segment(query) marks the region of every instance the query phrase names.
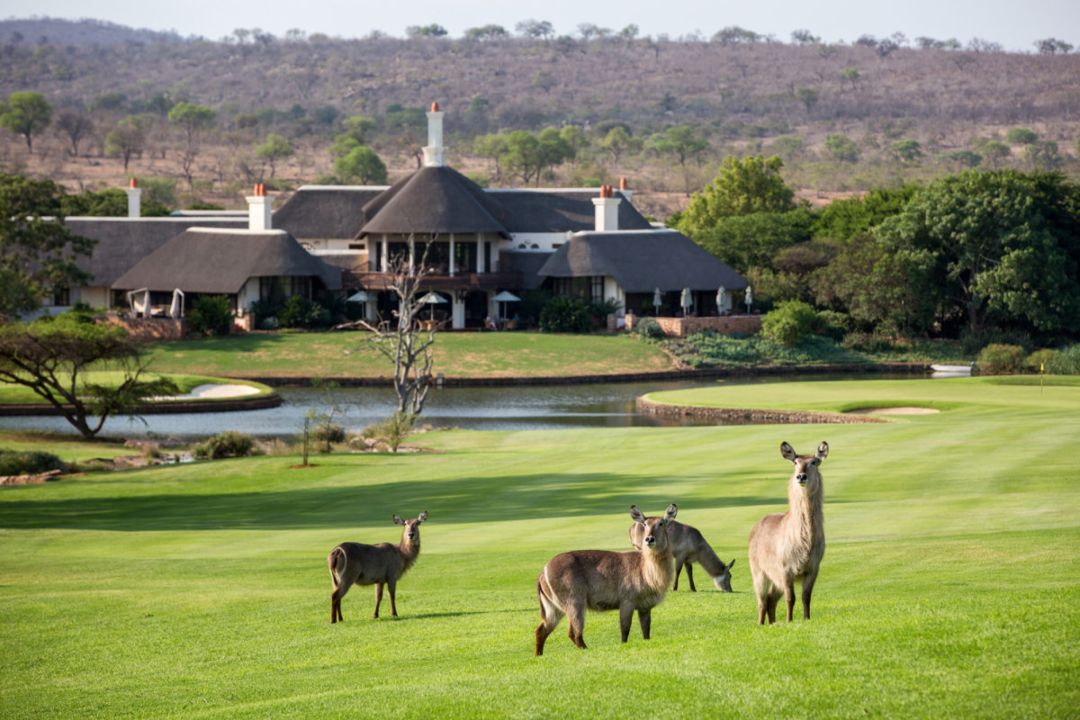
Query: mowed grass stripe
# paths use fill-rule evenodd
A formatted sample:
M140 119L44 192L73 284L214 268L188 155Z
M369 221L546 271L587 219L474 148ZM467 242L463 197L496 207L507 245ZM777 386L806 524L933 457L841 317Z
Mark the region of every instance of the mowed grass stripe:
M0 715L7 717L621 717L657 706L673 717L758 716L1070 717L1080 703L1075 667L1080 666L1079 488L1064 462L1077 436L1080 401L1059 395L1011 404L988 383L973 380L950 388L913 380L896 386L916 395L950 394L955 410L876 425L656 428L510 433L442 432L421 436L430 452L406 456L318 456L316 469L292 470L295 458L272 457L94 475L0 493L0 652L9 671L0 676ZM725 561L736 558L732 595L715 592L699 568L698 593L674 592L653 612L653 641L642 642L636 622L628 645L619 644L617 613L590 613L586 623L587 652L573 649L561 624L542 659L532 658L536 573L558 551L590 547L628 550L629 503L656 514L672 499L680 504L680 519L700 527ZM810 622L758 628L746 561L746 536L761 514L783 510L789 465L778 454L781 439L804 451L824 438L833 449L823 467L828 545ZM420 561L399 585L399 619L371 620L373 588L355 587L342 604L346 623L331 627L326 553L339 540L397 541L392 512L412 515L429 509ZM769 387L797 410L826 392L818 383ZM863 395L862 381L827 389L832 397ZM911 397L871 387L871 396L900 401Z

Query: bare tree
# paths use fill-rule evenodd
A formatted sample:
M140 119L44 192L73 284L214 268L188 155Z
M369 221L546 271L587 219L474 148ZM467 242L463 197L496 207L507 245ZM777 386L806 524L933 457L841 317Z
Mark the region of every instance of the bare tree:
M427 265L428 251L433 238L424 247L420 260L414 263L415 252L391 259L388 267L387 286L396 296L398 306L391 320L377 325L362 324L373 333L369 341L377 351L394 364L393 386L397 397L397 406L390 422L396 425L410 427L421 412L434 381L433 368L434 323L427 323L425 329L421 313L427 304L422 299L421 286L424 279L433 272ZM417 243L414 236L409 237L410 248L416 248Z

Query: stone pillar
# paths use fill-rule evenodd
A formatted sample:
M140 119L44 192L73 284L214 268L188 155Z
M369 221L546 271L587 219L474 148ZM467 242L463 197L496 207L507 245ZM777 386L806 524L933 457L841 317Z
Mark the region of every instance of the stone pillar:
M455 238L452 232L449 239L449 274L452 278L456 273L455 244Z
M465 303L461 292L453 292L451 300L452 305L451 322L452 329L460 330L465 328Z
M484 250L485 242L481 233L477 233L477 273L483 273L487 272L485 261L485 255Z

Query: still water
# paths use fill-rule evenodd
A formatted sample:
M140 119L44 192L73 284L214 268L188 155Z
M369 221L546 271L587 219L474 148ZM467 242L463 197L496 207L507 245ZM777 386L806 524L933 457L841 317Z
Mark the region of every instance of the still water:
M433 426L489 430L523 430L586 427L613 427L702 424L691 419L663 419L636 413L635 397L653 391L713 387L719 383L774 382L794 379L775 377L762 380L665 381L633 383L433 389L422 415L422 422ZM262 436L292 436L302 431L305 415L311 410L322 413L335 403L344 414L338 422L353 432L389 416L395 407L392 388L339 388L329 395L327 391L309 388L277 388L284 401L278 408L251 411L143 416L143 420L120 416L107 422L103 435L133 437L151 434L162 436L207 436L231 429ZM74 430L61 417L0 417L0 429L44 430L74 434ZM823 380L836 378L819 376L800 380ZM882 379L883 375L864 376Z

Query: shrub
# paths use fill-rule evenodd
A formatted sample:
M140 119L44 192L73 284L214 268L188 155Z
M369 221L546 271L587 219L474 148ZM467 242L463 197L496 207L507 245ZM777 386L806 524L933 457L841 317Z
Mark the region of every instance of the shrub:
M816 312L811 306L804 302L795 300L780 303L777 308L769 312L762 320L762 335L766 338L789 347L797 345L812 336L818 321L818 316Z
M281 307L277 315L280 325L284 327L301 327L324 326L330 323L330 313L322 306L299 295L293 295L288 298Z
M844 348L861 352L873 353L886 351L892 349L893 342L891 337L878 333L870 333L858 331L854 331L846 334L841 343Z
M219 459L233 457L244 457L254 454L255 448L254 438L249 434L233 431L226 431L212 437L194 448L195 457L201 459Z
M830 310L818 311L818 323L817 332L838 342L843 340L851 328L851 320L849 315L845 313Z
M591 326L591 316L588 308L580 299L565 297L556 297L544 305L540 315L540 327L543 332L587 332Z
M1046 372L1051 373L1051 368L1055 366L1056 356L1059 354L1057 350L1049 349L1041 349L1030 354L1024 361L1024 369L1029 372L1039 373L1041 367L1044 367Z
M316 442L324 444L327 448L331 443L343 443L346 439L346 433L344 427L336 423L318 424L313 431L312 436Z
M66 470L67 466L56 456L48 452L36 451L16 451L0 449L0 476L44 473L53 470Z
M1080 344L1074 344L1056 352L1046 366L1046 372L1049 373L1063 375L1080 375Z
M986 346L979 354L976 361L980 374L1006 374L1019 372L1024 368L1025 352L1021 346L995 343Z
M634 333L642 337L653 339L664 337L664 333L659 323L654 318L648 317L644 317L637 320L633 329Z
M211 335L223 335L228 334L232 321L232 310L231 303L228 297L224 295L204 295L196 298L193 304L193 308L187 315L187 322L190 329L195 333Z
M402 443L412 430L416 416L406 413L395 413L386 420L367 427L361 433L361 438L371 438L385 443L395 454Z

